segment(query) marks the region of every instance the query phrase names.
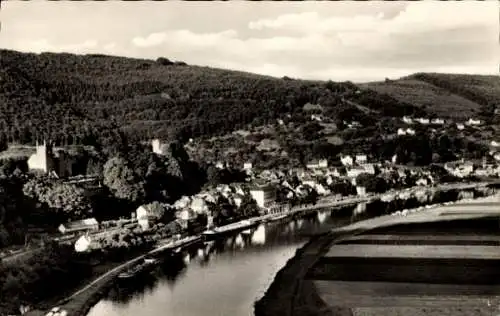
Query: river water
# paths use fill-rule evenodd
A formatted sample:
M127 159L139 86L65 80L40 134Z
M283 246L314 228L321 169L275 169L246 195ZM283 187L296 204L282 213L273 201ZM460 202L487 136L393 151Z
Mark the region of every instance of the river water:
M343 208L317 211L298 218L260 225L255 228L191 246L177 254L165 254L159 267L152 274L138 277L127 282L117 281L107 295L89 311L88 316L198 316L202 315L215 316L253 316L253 303L262 296L271 283L275 275L295 253L295 251L307 242L311 235L360 220L426 204L451 201L461 197L477 197L484 194L474 190L467 191L451 191L432 195L422 195L413 198L388 202L377 201Z

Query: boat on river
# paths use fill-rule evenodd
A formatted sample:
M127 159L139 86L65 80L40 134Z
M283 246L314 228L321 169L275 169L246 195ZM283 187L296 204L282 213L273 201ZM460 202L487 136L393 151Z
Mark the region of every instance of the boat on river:
M134 266L126 271L119 274L118 277L120 279L129 279L134 277L142 273L149 272L154 268L157 262L157 259L149 258L145 258L142 262Z
M222 234L224 234L240 230L246 230L258 225L260 221L250 220L242 220L242 221L214 228L210 230L207 230L202 233L205 237L210 237Z

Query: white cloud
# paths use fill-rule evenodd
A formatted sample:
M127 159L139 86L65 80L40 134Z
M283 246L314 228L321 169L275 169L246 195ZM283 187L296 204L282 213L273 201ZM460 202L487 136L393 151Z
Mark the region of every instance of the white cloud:
M42 53L40 52L71 52L76 53L89 49L94 49L98 47L98 42L94 40L86 40L85 42L77 43L63 44L59 45L50 43L47 39L43 39L35 41L24 41L20 46L24 48L18 48L24 51L26 47L30 52Z
M410 4L394 18L385 20L383 12L373 15L364 14L344 17L340 16L325 17L316 12L308 12L292 14L284 14L273 19L263 19L249 22L248 27L254 30L260 30L269 29L290 31L309 34L314 33L351 32L380 33L386 34L397 33L406 33L430 31L438 31L443 29L462 28L477 25L484 25L486 21L497 18L498 11L494 4L479 2L463 2L451 5L447 3L432 1L419 1Z

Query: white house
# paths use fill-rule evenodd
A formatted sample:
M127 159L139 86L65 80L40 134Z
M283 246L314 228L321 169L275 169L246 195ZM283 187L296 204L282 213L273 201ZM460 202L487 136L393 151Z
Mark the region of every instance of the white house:
M365 196L366 194L366 188L361 186L356 186L356 191L359 196Z
M427 186L428 184L428 180L424 178L421 178L416 181L416 185L421 186Z
M421 124L426 125L430 123L430 120L427 118L417 118L416 121L417 121Z
M206 202L203 198L199 197L196 197L191 201L190 208L198 214L203 214L208 212L208 206Z
M328 166L328 162L326 159L323 159L319 160L314 160L308 163L306 167L310 169L323 168L327 168Z
M494 140L492 141L491 141L490 145L494 147L500 147L500 143Z
M217 169L224 169L224 167L225 167L223 162L218 161L215 166Z
M498 161L500 161L500 153L495 153L493 156L494 159Z
M94 231L99 229L99 224L95 218L87 218L89 219L85 219L77 221L61 224L58 228L59 231L64 234L69 233L81 232Z
M396 154L392 156L391 161L394 165L395 164L397 163L397 154Z
M321 115L312 114L311 116L311 120L315 120L321 122L323 120L321 116Z
M464 124L460 123L456 123L456 126L458 130L463 130L465 128Z
M162 141L158 139L154 139L151 141L152 149L153 153L160 155L165 155L168 150L168 144L162 142Z
M444 120L439 118L434 118L436 119L432 119L431 122L431 123L436 125L440 125L444 124Z
M188 221L196 218L198 215L196 212L189 208L185 208L185 209L178 211L176 215L178 219L185 221Z
M406 135L406 130L402 128L398 128L397 133L397 135L403 136L401 135Z
M356 163L360 164L364 164L367 163L367 155L363 154L359 154L361 155L356 155Z
M406 134L411 135L415 135L415 130L410 128L409 128L407 129L406 130Z
M343 156L340 158L341 162L344 166L352 166L353 164L353 158L351 156L347 155L348 156Z
M470 119L466 122L468 125L481 125L481 120L477 119L477 120L472 118L468 118Z
M413 119L409 117L405 116L402 118L402 121L407 124L411 124L413 123Z
M88 250L89 250L91 244L91 240L89 236L85 235L83 235L75 242L74 247L75 251L78 252L84 252Z
M247 171L251 170L253 166L251 162L245 162L243 166L243 170Z
M359 175L363 173L366 173L365 168L360 167L356 167L354 168L349 168L347 171L347 176L350 178L355 178Z
M185 208L186 207L191 203L191 199L189 197L185 196L182 197L173 204L174 208L179 209Z
M252 197L256 202L259 207L263 208L267 208L271 203L275 201L276 197L276 192L274 187L268 185L266 186L261 186L257 187L257 186L250 189L250 194Z
M375 168L373 164L364 164L363 167L365 173L374 174L375 174Z

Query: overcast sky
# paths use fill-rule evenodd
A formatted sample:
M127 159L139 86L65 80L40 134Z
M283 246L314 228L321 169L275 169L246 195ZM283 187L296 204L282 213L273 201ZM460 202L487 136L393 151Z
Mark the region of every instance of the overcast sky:
M193 64L242 70L281 77L286 76L313 79L349 80L357 82L394 78L421 71L490 74L498 74L500 58L499 37L499 10L497 1L437 2L433 1L417 2L343 2L200 2L125 2L117 1L95 2L10 1L2 3L1 20L0 47L30 52L61 51L79 53L98 53L155 59L160 56Z

